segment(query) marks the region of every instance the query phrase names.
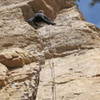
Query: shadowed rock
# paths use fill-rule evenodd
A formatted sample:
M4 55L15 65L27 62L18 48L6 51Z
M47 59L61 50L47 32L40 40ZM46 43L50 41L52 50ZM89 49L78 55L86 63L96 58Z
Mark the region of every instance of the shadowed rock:
M6 50L5 51L0 53L0 62L8 67L16 67L14 68L19 67L21 67L25 65L26 64L28 64L36 60L34 59L33 61L32 57L30 57L28 52L18 48L15 48Z
M8 75L7 77L8 70L6 66L0 63L0 87L1 89L3 85L4 87L7 83L7 81Z
M99 34L100 34L100 30L93 25L89 23L82 20L81 21L81 16L77 9L73 7L73 8L66 10L62 11L57 17L55 20L55 22L58 24L55 26L46 26L38 30L39 31L41 36L43 40L45 45L45 49L44 50L46 58L57 57L69 54L68 52L73 50L95 48L95 47L99 47L100 43L100 39Z

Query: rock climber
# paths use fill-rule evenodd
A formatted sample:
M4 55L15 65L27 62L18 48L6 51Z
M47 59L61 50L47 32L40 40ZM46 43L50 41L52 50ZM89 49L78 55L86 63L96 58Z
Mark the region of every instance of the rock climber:
M33 17L27 20L28 23L32 26L36 28L39 27L39 23L41 22L51 25L49 24L54 25L57 23L55 23L49 18L45 15L43 10L39 10Z

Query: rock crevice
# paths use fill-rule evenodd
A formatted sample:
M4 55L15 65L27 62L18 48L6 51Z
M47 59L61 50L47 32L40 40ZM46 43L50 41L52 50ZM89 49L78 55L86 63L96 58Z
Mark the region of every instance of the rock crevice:
M56 92L56 100L87 100L99 100L100 96L100 80L100 62L99 64L100 58L100 30L90 23L84 21L81 15L74 5L74 0L18 0L8 0L4 1L0 0L0 58L0 100L48 100L46 99L52 100L52 91L53 85L57 88L53 91ZM55 26L50 25L46 25L36 30L25 22L27 19L33 16L36 11L43 9L48 16L55 20L56 24Z

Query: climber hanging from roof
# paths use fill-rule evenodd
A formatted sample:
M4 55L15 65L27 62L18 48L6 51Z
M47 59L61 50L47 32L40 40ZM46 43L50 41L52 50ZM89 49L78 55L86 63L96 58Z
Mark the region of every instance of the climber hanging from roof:
M55 23L45 15L43 10L39 10L33 17L27 20L28 23L35 28L38 28L39 27L39 23L41 22L51 25L49 24L54 25L57 23Z

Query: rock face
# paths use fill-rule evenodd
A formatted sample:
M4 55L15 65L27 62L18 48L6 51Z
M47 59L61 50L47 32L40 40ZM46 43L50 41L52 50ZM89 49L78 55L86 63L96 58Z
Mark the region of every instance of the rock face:
M21 67L25 65L26 64L28 64L32 62L32 60L29 56L28 58L29 54L28 52L18 48L16 48L12 49L6 50L0 54L0 63L1 63L7 66L8 67Z
M99 35L100 33L99 29L98 29L93 25L89 23L82 21L81 18L80 14L75 7L71 8L67 9L69 10L64 10L59 14L55 20L55 22L58 24L54 27L55 26L46 26L38 30L39 31L41 36L43 39L45 47L44 50L46 58L50 58L51 54L53 57L62 56L68 54L68 52L75 51L79 49L89 49L93 48L98 47L100 46L100 42L99 44L100 39Z
M6 66L0 63L0 88L6 84L7 76L8 70Z
M100 61L99 63L100 57L100 49L94 49L92 50L87 50L83 52L81 52L67 56L63 57L56 58L51 60L47 60L45 66L45 67L42 71L40 75L41 76L40 79L41 81L39 87L37 98L37 100L43 100L47 99L52 100L54 94L56 94L55 98L57 99L55 100L99 100L100 96ZM52 81L55 82L55 85L53 85ZM52 74L53 72L54 76ZM53 79L54 77L55 79L55 80ZM53 70L55 71L52 71ZM55 89L52 89L53 88Z
M63 0L62 2L58 0L52 0L54 1L48 0L49 1L40 0L0 0L0 100L34 100L36 99L38 84L39 86L39 75L41 68L42 65L40 64L44 64L45 60L44 59L44 52L43 54L44 45L43 41L37 31L33 28L26 22L25 23L26 20L34 15L34 12L38 11L40 9L43 9L49 17L53 18L57 15L58 11L65 7L65 1ZM40 8L39 8L40 4L41 6ZM57 7L57 9L54 8ZM51 14L49 13L50 11L51 13Z
M59 11L60 9L61 11L61 9L66 7L66 0L61 0L63 1L59 0L32 0L34 1L30 2L29 3L34 10L34 11L38 11L40 9L44 10L47 15L52 18L55 18L57 14ZM40 5L41 5L41 6L40 7Z
M46 26L38 30L39 31L44 43L44 52L46 60L46 62L40 74L40 82L38 91L37 98L36 100L99 100L100 96L100 61L99 63L100 57L100 30L93 25L82 20L81 16L77 9L74 7L68 9L62 10L55 20L57 24L56 26Z
M24 67L14 70L8 72L7 85L6 83L5 87L2 88L0 92L0 100L8 100L6 99L13 100L35 100L36 96L37 87L39 83L39 73L40 69L38 65L35 63L31 63L31 64L23 66Z
M100 54L100 29L97 28L92 24L84 21L77 8L73 6L75 0L16 0L0 0L0 100L99 100L100 98ZM34 15L34 12L38 11L39 9L43 9L47 15L53 19L55 18L56 26L46 25L41 28L36 30L24 21Z
M28 99L33 100L36 98L37 89L39 82L39 75L40 69L41 69L39 64L33 61L34 60L30 59L35 57L30 57L30 54L26 53L28 52L18 48L13 48L15 49L11 49L5 50L0 55L0 63L3 63L1 64L0 65L0 89L1 87L0 92L0 100L8 100L6 99L13 100L20 100L24 99L24 100Z

